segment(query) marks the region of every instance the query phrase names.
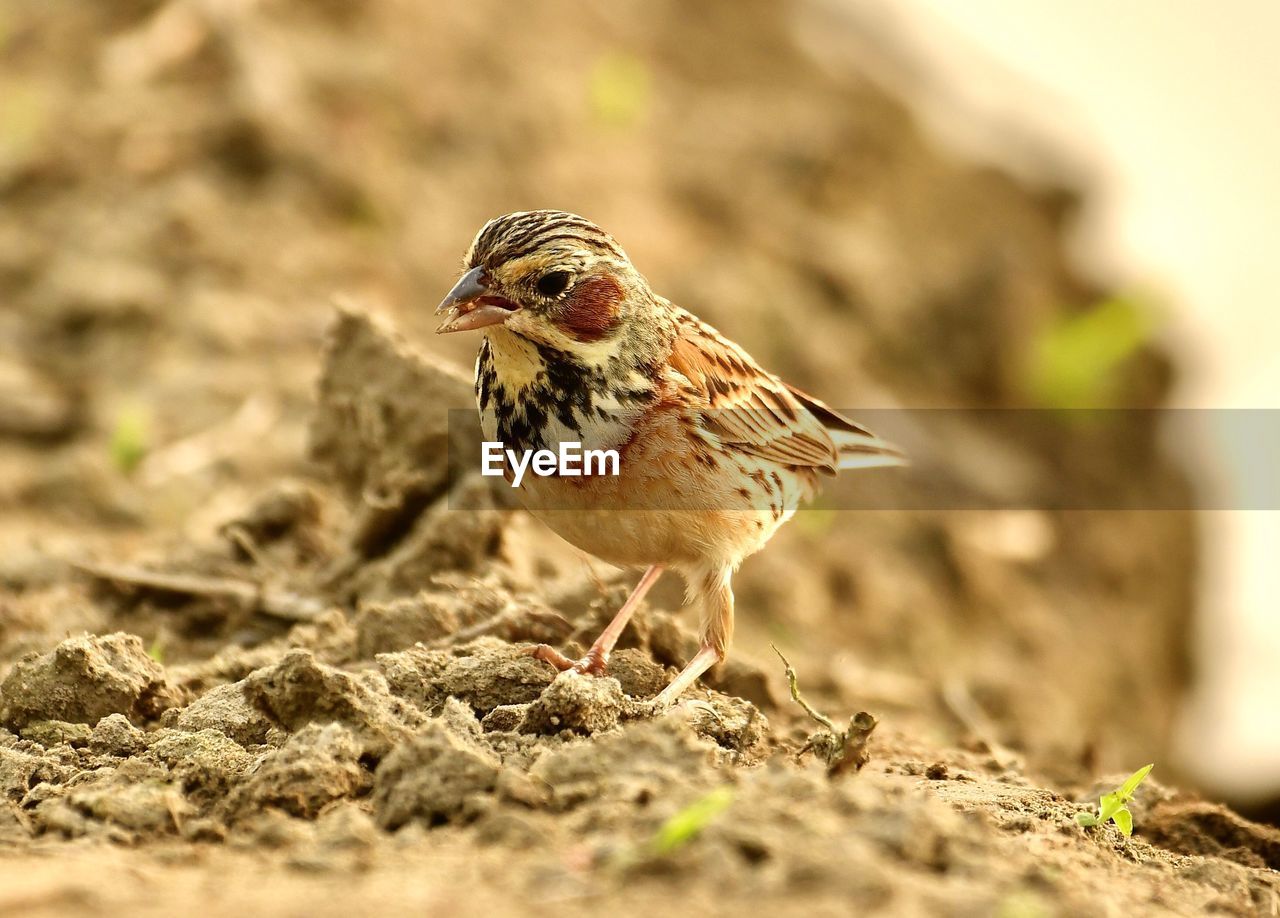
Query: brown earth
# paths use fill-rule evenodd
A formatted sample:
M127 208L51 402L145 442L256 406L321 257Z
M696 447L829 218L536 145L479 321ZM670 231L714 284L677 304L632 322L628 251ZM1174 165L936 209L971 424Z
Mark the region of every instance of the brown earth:
M481 479L449 476L445 456L470 442L445 409L469 406L468 342L429 342L430 314L473 230L494 213L543 205L585 212L612 230L659 290L705 315L772 367L838 406L1026 406L1024 371L1036 334L1108 292L1068 263L1061 240L1080 191L1032 187L935 149L900 102L857 72L829 69L796 38L814 8L795 3L618 3L588 13L569 3L70 2L0 5L0 914L371 914L404 907L505 914L630 908L910 914L1275 913L1280 910L1280 839L1218 805L1149 779L1135 803L1136 836L1076 826L1080 806L1146 760L1168 781L1168 728L1185 685L1195 561L1193 519L1179 512L915 511L803 514L737 577L741 627L736 657L675 711L654 719L643 708L693 642L673 586L662 584L602 680L559 676L523 652L534 641L581 647L616 607L631 580L558 546ZM1148 429L1100 430L1053 424L1028 441L988 417L946 435L971 488L1049 507L1064 493L1181 495L1187 485ZM864 708L879 717L864 769L834 777L802 747L817 728L789 701L770 639L797 662L803 690L839 722ZM1124 404L1158 405L1173 369L1151 345L1123 366L1115 384ZM663 843L667 821L701 801L721 804L697 836ZM909 494L919 480L877 473L845 485ZM365 310L386 315L417 347L394 339Z

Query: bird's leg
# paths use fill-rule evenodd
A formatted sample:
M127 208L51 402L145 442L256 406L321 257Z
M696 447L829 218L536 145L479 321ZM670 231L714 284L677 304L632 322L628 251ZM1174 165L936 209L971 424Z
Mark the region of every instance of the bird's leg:
M663 572L663 565L653 565L647 569L634 589L617 613L589 649L586 655L577 665L581 671L595 675L601 674L605 669L610 653L620 638L627 624L644 597Z
M655 712L659 712L673 704L686 689L693 685L700 676L723 659L723 654L713 646L704 644L675 679L652 701Z
M730 586L731 568L710 572L695 589L703 607L701 644L699 650L672 682L653 700L654 711L660 711L668 707L705 672L726 658L734 627L734 597Z
M571 669L593 675L601 675L605 670L610 653L620 638L630 619L648 591L663 572L663 565L653 565L647 569L638 583L614 617L592 645L585 656L580 661L573 661L545 643L536 647L531 651L534 657L549 663L561 672Z

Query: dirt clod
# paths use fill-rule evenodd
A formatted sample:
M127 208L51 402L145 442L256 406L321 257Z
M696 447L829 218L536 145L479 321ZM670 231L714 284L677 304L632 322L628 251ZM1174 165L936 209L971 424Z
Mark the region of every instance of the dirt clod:
M349 728L339 723L319 724L312 723L292 735L283 746L263 759L229 799L227 806L235 819L237 814L257 814L262 808L271 807L301 818L313 818L334 801L355 796L369 789L372 784L372 774L361 764L362 744Z
M602 677L585 676L570 670L560 674L528 707L518 728L520 732L550 735L566 731L583 735L591 735L608 730L616 726L628 703L617 680L608 676Z
M374 779L373 803L377 823L387 829L396 829L414 820L433 825L460 817L471 800L478 795L487 795L495 789L500 771L499 759L476 743L472 737L451 726L444 718L436 718L427 722L418 732L403 743L379 766Z
M335 721L348 725L359 738L364 752L378 759L425 721L421 710L390 692L385 677L376 672L351 673L319 663L308 650L292 650L278 664L251 673L244 681L245 696L275 723L289 731L298 731L309 723Z
M459 612L454 605L437 596L421 594L415 597L398 599L383 603L365 603L357 612L354 622L358 638L358 651L361 657L366 659L380 653L400 651L419 642L430 642L455 633L462 625Z
M363 500L370 510L399 508L404 513L413 502L429 502L447 486L452 435L462 448L479 443L479 425L471 424L464 430L462 420L469 420L474 397L471 380L440 365L429 363L408 348L401 338L363 312L343 311L329 332L317 410L309 428L309 448L312 458L324 466L350 497ZM376 541L372 520L364 539L370 544ZM464 409L451 426L450 408ZM414 398L403 398L405 392L414 392Z
M170 834L179 830L182 819L191 810L178 789L162 781L117 773L85 786L77 788L36 814L47 828L69 835L98 834L123 841L134 834Z
M745 699L715 692L709 694L705 699L684 703L687 721L698 736L711 740L719 746L740 756L743 764L755 761L765 754L770 730L768 721L755 705Z
M208 729L195 732L161 729L149 737L150 760L160 762L190 796L191 801L205 809L219 800L247 774L254 764L256 758L219 731Z
M147 735L132 724L122 714L111 714L101 719L92 730L88 742L89 749L94 753L125 758L137 754L147 747Z
M484 638L449 651L416 647L400 653L379 655L377 661L392 691L415 703L424 711L436 712L450 696L465 701L480 717L499 705L532 702L552 682L554 670L530 656L526 650L493 638Z
M1218 804L1197 800L1174 800L1157 804L1139 826L1142 836L1157 845L1182 854L1224 858L1246 866L1280 870L1280 830L1245 819Z
M649 654L637 649L627 648L614 651L608 662L607 674L618 681L624 694L636 699L647 699L656 696L667 684L671 678L666 669L657 663Z
M49 748L63 744L75 747L82 747L88 744L92 732L86 723L71 723L55 720L40 720L32 722L21 728L20 735L25 739Z
M530 704L521 704L501 705L494 708L481 719L481 727L486 732L517 732L524 720Z
M163 668L148 656L140 639L134 635L115 633L106 635L68 638L47 654L32 654L17 662L0 687L0 723L17 730L36 721L53 720L92 725L105 716L118 712L136 723L148 720L179 701L178 693L169 687Z
M621 730L595 736L589 741L579 741L545 751L530 768L530 775L550 788L549 805L554 809L573 809L597 798L614 799L632 803L661 797L675 787L707 780L710 774L708 766L717 760L717 749L713 743L700 739L689 725L677 717L664 717L656 720L628 724Z
M244 682L238 682L214 687L189 705L179 710L167 712L163 723L180 730L195 731L207 729L218 730L242 746L265 744L278 745L284 738L283 731L274 725L271 719L248 699Z

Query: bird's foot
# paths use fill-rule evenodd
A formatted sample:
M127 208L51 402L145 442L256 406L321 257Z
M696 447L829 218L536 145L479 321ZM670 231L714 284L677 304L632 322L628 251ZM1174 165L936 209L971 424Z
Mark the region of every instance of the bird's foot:
M549 663L560 672L572 670L580 674L599 676L604 674L607 664L607 658L593 648L581 659L576 661L571 659L549 645L540 643L529 650L529 654L536 659Z
M719 721L719 715L711 704L703 700L692 698L663 697L661 694L649 700L637 702L636 707L636 713L643 717L652 718L671 715L682 714L688 716L698 712L705 713Z
M560 672L566 671L575 668L576 662L567 657L554 648L547 644L539 644L528 649L528 654L534 658L548 663Z

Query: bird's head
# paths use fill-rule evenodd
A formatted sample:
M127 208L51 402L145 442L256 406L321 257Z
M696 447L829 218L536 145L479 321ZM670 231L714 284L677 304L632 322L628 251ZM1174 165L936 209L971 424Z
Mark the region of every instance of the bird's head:
M570 352L616 340L641 303L649 299L648 286L610 235L587 219L566 212L544 210L512 213L489 221L480 229L467 254L462 277L436 309L446 317L437 330L438 334L485 328L503 330Z

